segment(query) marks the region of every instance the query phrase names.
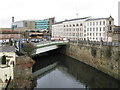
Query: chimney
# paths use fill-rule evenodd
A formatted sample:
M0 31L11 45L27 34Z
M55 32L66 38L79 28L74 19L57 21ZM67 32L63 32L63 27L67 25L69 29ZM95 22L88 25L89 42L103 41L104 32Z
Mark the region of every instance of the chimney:
M12 22L14 22L14 17L12 17Z
M14 17L12 17L12 24L14 21ZM12 26L12 31L14 31L14 26Z

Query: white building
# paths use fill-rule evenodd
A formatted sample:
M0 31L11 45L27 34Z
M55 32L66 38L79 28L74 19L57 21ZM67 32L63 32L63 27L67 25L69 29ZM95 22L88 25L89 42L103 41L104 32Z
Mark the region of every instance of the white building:
M118 26L120 26L120 0L118 3Z
M78 40L76 39L83 40L98 41L102 40L104 41L108 41L108 34L107 36L108 31L112 31L113 29L114 24L114 20L111 16L107 18L94 18L90 17L80 18L75 19L67 20L60 22L56 23L53 25L52 26L52 37L55 38L67 38L71 40Z
M6 46L8 47L4 46L2 47L0 47L0 89L3 88L5 88L7 83L6 84L6 79L9 80L11 76L12 81L14 78L14 66L16 63L16 61L15 56L16 58L15 50L13 46ZM4 54L5 55L7 60L9 61L5 64L1 64L1 58Z

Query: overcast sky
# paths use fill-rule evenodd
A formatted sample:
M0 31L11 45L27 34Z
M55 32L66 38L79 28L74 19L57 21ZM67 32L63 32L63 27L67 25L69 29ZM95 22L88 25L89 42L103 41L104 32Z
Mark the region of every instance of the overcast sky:
M61 21L66 19L70 19L77 18L76 12L77 14L78 12L78 17L80 18L88 16L97 17L99 18L104 17L109 17L111 15L115 20L115 25L118 25L118 1L120 1L120 0L0 0L0 28L11 27L11 19L13 15L15 17L15 21L23 20L34 19L40 19L40 20L52 17L55 17L56 19L56 21Z

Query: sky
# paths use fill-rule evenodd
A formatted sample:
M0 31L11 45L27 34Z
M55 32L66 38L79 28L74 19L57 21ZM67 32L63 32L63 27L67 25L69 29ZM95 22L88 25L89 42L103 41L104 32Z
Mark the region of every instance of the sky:
M114 19L115 25L118 25L118 3L120 0L0 0L0 28L9 28L11 27L12 17L13 15L15 19L15 21L36 19L41 20L52 17L55 17L56 21L62 21L66 19L80 18L85 17L91 16L96 18L109 17L111 15ZM76 15L78 12L78 16Z

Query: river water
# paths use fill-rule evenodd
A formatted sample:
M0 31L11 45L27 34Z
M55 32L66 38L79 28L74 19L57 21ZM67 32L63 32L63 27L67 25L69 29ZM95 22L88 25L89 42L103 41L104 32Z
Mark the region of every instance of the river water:
M35 78L36 87L33 89L40 88L87 88L88 90L92 88L117 88L119 87L118 80L115 79L87 65L77 60L72 58L65 55L64 55L57 53L50 53L42 56L38 56L33 58L36 62L33 66L33 74L36 79Z

